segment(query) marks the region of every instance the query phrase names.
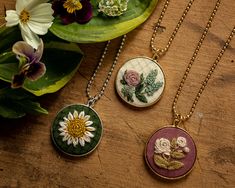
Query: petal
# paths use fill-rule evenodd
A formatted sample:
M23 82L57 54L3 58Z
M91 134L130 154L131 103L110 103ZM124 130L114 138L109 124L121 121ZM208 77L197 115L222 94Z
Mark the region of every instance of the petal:
M79 114L79 118L83 119L85 115L85 112L83 111L82 110Z
M60 132L65 132L65 128L62 128L62 127L58 129Z
M82 147L85 146L85 142L83 138L81 138L83 137L79 138L79 142Z
M75 109L73 114L74 118L78 118L78 113Z
M30 66L28 70L27 69L26 77L32 81L38 80L40 78L45 74L46 70L45 64L44 64L40 62L38 63L34 63L30 64Z
M30 30L27 24L22 24L20 21L20 24L21 34L24 41L25 41L35 49L37 49L40 44L40 38L34 33Z
M13 78L11 86L13 88L18 88L22 87L25 79L25 75L22 71L22 73L14 75Z
M85 135L92 138L95 136L93 134L88 131L87 132L86 130Z
M48 3L44 3L42 4L41 4L35 7L31 10L30 11L30 20L33 21L41 23L52 23L52 22L54 19L54 17L52 16L54 12L52 8L52 5Z
M66 134L65 132L62 132L58 135L63 136L67 135Z
M66 123L62 121L58 123L60 124L59 125L64 128L67 127L67 123Z
M97 130L93 127L86 127L86 130L90 131L94 131Z
M29 3L29 1L27 0L16 0L16 10L19 15Z
M67 124L68 120L69 121L66 117L63 117L63 118Z
M73 137L72 136L72 141L75 148L78 143L78 139Z
M72 142L72 138L71 137L67 140L67 144L70 145Z
M30 30L36 34L40 35L44 35L49 31L47 30L51 27L52 23L53 22L49 23L40 23L35 21L31 21L31 20L27 22L28 26L29 26Z
M80 10L76 11L76 18L75 18L78 23L83 24L84 24L90 21L93 15L92 14L92 6L90 1L81 1L82 5L83 8Z
M48 0L32 0L26 4L25 9L29 11L32 10L38 6L42 4L50 4L46 2L48 2Z
M86 115L84 118L85 121L88 121L90 119L90 115Z
M18 42L17 42L13 45L12 50L15 54L21 56L25 57L29 60L32 55L34 54L34 50L32 46L31 46L27 43L24 41L20 41Z
M64 141L68 140L69 136L66 134L63 138L62 140Z
M42 57L44 48L44 44L42 40L43 39L40 39L40 43L37 49L34 54L34 62L39 62Z
M73 120L74 119L72 114L70 113L72 112L69 112L68 117L69 120Z
M18 24L19 24L19 17L16 12L17 11L11 10L8 10L6 11L6 15L5 19L7 23L6 22L6 27L9 27L14 26Z
M78 145L78 138L73 138L73 144L76 148L76 145Z
M84 134L83 138L86 142L90 143L91 140L90 137L89 137L85 135Z
M85 122L86 126L92 125L94 123L91 121L87 121Z

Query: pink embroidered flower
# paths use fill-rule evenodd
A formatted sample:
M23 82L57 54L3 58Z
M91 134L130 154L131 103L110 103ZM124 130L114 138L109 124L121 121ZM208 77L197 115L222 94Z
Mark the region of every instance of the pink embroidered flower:
M126 81L129 86L137 86L140 82L140 77L139 73L135 72L137 71L130 70L126 70L124 76L125 81Z

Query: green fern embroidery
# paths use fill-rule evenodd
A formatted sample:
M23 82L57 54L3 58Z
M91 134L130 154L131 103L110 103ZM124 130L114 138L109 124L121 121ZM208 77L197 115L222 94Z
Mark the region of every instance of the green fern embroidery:
M157 81L156 80L158 73L157 69L153 70L151 70L145 79L143 72L140 76L140 83L136 86L129 86L127 82L126 82L123 74L123 77L121 81L120 79L120 82L123 86L121 92L126 99L127 97L127 101L133 103L134 101L133 97L135 96L139 101L144 103L148 103L148 99L147 98L154 95L154 93L160 89L163 85L163 82ZM124 74L126 73L128 71L126 70Z

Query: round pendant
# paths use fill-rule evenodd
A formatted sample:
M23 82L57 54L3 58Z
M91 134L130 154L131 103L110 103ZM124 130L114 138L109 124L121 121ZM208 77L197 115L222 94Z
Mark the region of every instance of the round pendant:
M75 104L66 107L61 110L57 115L52 125L51 130L51 135L53 142L58 149L62 152L68 155L73 156L84 156L92 152L98 145L100 141L103 132L103 128L101 120L96 112L92 108L82 104Z
M191 136L184 130L180 128L176 127L163 127L155 132L150 138L147 143L145 150L145 159L147 164L152 171L157 175L163 178L168 179L174 180L175 179L179 179L185 176L190 173L193 167L196 160L197 151L196 146Z
M129 104L136 107L147 107L152 105L156 103L161 97L165 87L165 77L162 69L158 63L154 60L150 58L146 57L137 57L127 61L119 70L116 79L116 88L117 92L122 99Z

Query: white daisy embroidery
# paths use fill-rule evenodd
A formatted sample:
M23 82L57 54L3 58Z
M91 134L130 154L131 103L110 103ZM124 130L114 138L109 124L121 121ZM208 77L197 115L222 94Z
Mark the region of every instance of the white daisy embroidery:
M59 136L63 136L63 141L67 141L67 143L68 145L73 144L74 147L76 147L79 143L82 147L85 146L85 142L87 142L89 143L94 136L94 134L90 132L92 132L96 130L94 127L92 127L93 122L89 120L90 118L90 116L89 115L85 115L85 113L86 112L82 111L78 114L78 113L75 109L73 113L69 112L68 117L63 117L64 121L61 121L59 122L60 126L59 131L61 132Z

